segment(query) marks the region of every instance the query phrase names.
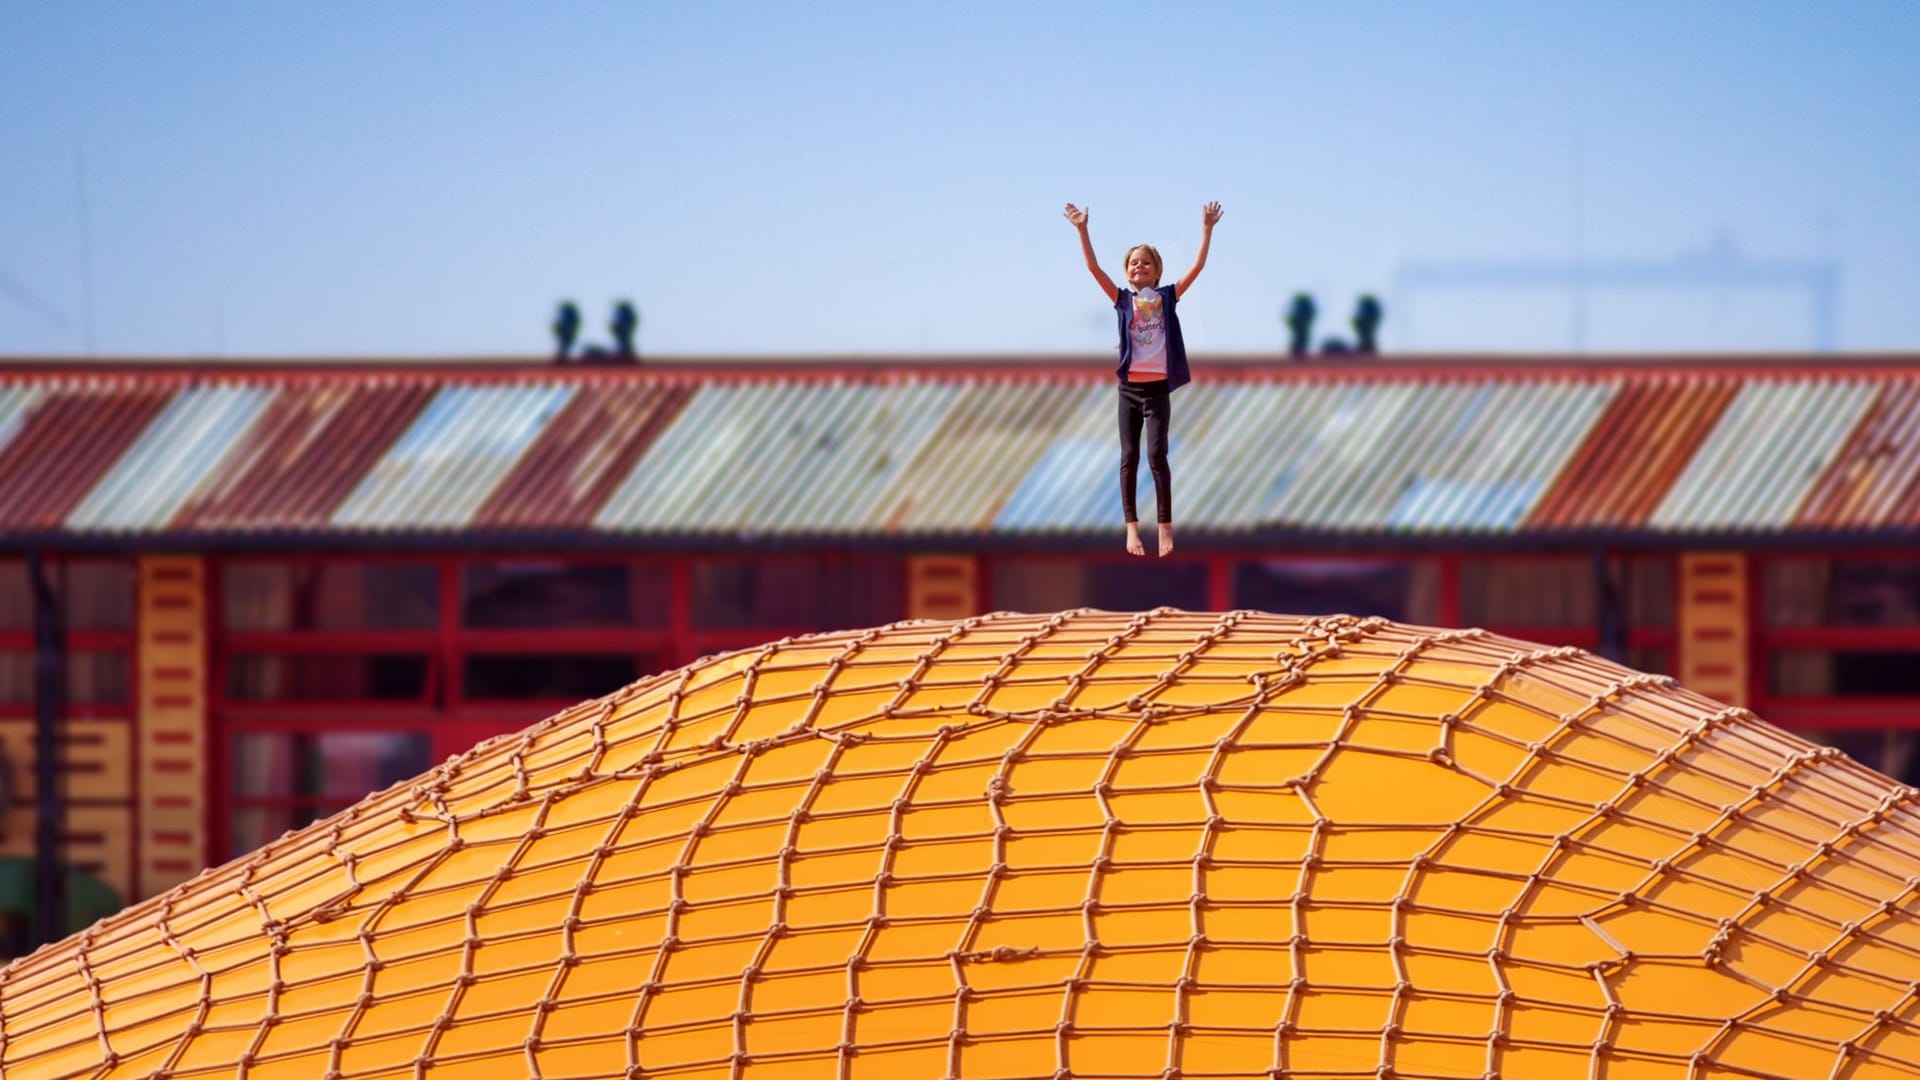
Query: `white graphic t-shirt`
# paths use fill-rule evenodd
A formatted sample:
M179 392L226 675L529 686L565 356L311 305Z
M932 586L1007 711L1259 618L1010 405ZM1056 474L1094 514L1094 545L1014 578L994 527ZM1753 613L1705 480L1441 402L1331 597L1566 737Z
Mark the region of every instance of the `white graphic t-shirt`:
M1167 372L1166 328L1163 297L1156 287L1134 293L1128 329L1131 341L1129 374L1166 376Z

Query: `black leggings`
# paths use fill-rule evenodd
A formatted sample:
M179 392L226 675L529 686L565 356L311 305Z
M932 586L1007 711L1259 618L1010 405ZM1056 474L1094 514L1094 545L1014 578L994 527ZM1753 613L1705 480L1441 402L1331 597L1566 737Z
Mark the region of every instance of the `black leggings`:
M1136 490L1142 423L1146 425L1148 461L1155 485L1157 522L1168 525L1172 520L1171 476L1168 455L1168 429L1170 421L1170 392L1168 381L1130 382L1122 380L1119 391L1119 420L1121 445L1120 482L1124 522L1137 524Z

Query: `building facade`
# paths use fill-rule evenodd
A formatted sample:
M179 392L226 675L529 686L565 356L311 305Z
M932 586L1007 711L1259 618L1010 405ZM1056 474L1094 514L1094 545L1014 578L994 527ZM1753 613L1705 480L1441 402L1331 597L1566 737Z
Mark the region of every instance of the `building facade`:
M645 368L584 370L508 365L15 365L0 374L0 858L31 858L40 812L35 732L57 725L59 831L66 859L126 900L147 896L562 707L711 653L811 631L1000 610L1253 608L1471 627L1602 653L1843 746L1869 764L1908 779L1920 704L1920 357L1848 362L1444 362L1289 365L1273 360L1212 363L1174 402L1175 554L1139 560L1120 551L1111 376L1095 358L884 364L650 362ZM64 673L52 701L35 677L51 661Z

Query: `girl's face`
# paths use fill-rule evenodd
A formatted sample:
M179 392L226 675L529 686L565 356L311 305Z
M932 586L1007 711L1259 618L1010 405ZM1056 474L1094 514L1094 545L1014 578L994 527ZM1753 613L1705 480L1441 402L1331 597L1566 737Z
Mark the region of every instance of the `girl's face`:
M1157 284L1160 274L1160 268L1150 252L1144 248L1137 248L1128 253L1125 260L1125 273L1129 284L1137 290Z

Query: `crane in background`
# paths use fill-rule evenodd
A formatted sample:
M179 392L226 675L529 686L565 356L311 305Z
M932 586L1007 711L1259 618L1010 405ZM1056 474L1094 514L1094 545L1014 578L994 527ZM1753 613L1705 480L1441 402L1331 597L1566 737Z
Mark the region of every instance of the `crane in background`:
M1391 291L1403 328L1411 323L1416 297L1438 292L1483 289L1571 289L1574 297L1571 338L1573 352L1585 352L1586 338L1585 296L1590 290L1738 288L1798 291L1807 301L1813 350L1824 354L1834 348L1841 275L1840 263L1830 259L1790 260L1751 259L1740 252L1732 238L1722 232L1702 251L1681 254L1670 260L1476 260L1418 259L1401 262L1392 276Z

